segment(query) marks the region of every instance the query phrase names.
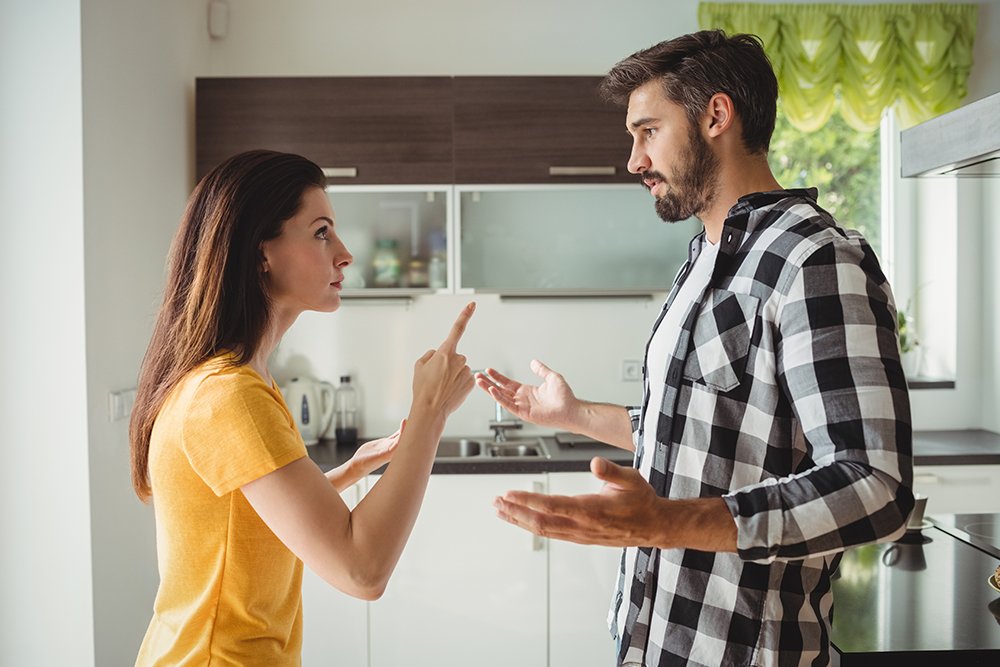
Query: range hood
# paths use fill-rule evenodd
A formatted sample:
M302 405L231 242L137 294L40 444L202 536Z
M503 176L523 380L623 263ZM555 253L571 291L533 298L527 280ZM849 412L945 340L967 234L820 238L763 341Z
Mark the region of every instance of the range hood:
M1000 93L996 93L901 132L901 173L902 177L929 176L986 177L1000 177Z

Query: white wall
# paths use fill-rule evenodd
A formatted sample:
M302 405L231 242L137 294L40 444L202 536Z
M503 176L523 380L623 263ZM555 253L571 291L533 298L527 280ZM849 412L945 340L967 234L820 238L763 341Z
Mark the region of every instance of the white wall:
M3 233L0 251L0 369L4 382L0 394L0 446L3 458L0 479L0 665L88 665L93 654L91 555L87 434L88 429L85 345L83 166L81 128L80 6L78 0L24 0L0 3L0 217Z
M200 64L206 61L208 40L205 1L139 2L132 0L87 0L83 6L83 143L84 155L88 397L91 486L90 509L93 544L94 622L96 665L131 665L150 617L158 578L156 573L152 507L140 503L130 487L127 420L109 421L107 392L135 386L138 366L145 350L163 283L165 256L193 182L193 84Z

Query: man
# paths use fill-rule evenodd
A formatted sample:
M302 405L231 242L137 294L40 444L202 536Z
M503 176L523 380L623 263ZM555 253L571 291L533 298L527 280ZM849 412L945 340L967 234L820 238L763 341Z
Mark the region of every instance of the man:
M595 457L590 468L605 484L599 494L565 498L510 491L495 502L499 517L538 534L574 542L626 547L609 621L622 665L823 665L829 663L830 581L844 548L901 536L913 504L909 402L897 346L893 298L873 251L858 233L842 229L816 202L816 189L782 191L765 160L775 120L777 81L757 38L708 30L664 42L624 59L604 78L603 89L610 98L627 103L626 129L634 139L628 166L652 193L659 216L669 223L695 215L703 222L645 348L643 405L629 408L579 400L561 376L535 360L531 366L543 383L525 386L488 368L476 382L514 415L540 425L584 434L635 452L635 470Z

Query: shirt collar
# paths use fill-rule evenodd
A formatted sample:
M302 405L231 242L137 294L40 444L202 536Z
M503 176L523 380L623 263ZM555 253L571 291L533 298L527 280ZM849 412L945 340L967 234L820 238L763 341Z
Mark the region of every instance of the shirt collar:
M752 212L769 207L786 198L794 197L807 199L815 203L818 195L817 187L810 188L786 189L747 194L741 197L730 209L724 224L720 242L720 254L733 255L740 246L746 236L753 233L764 216L753 216Z

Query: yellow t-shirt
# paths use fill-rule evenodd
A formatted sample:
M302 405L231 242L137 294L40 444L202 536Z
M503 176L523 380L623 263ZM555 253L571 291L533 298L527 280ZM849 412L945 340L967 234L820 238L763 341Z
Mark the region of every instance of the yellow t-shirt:
M135 665L243 665L280 666L301 664L302 618L301 598L302 562L278 540L239 491L241 486L306 455L306 449L280 394L248 366L226 367L227 356L219 356L194 369L174 389L159 412L150 438L149 469L155 513L160 583L153 614Z

